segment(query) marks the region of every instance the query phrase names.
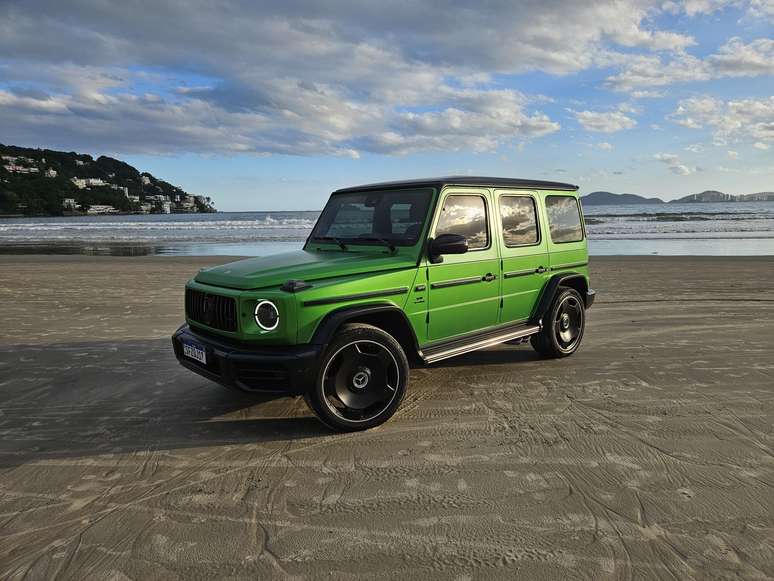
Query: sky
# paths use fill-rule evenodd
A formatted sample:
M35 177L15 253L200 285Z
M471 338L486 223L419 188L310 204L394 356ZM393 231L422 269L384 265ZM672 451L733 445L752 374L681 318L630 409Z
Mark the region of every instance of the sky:
M220 210L318 210L334 188L378 181L460 174L550 179L578 184L584 193L597 190L675 198L713 188L732 194L774 191L774 0L620 0L614 1L544 0L475 2L340 0L300 2L181 0L126 1L84 0L0 0L0 143L114 156L194 193L212 196Z

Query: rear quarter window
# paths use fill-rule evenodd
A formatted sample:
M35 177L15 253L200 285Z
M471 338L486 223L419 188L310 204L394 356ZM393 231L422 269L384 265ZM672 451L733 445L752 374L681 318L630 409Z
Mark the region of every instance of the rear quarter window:
M584 234L581 219L580 210L577 199L573 196L546 196L546 207L550 234L552 242L557 243L562 243L577 242L583 240Z
M500 197L500 209L504 242L507 247L533 245L539 243L539 232L537 224L537 213L534 199L530 196L505 195Z

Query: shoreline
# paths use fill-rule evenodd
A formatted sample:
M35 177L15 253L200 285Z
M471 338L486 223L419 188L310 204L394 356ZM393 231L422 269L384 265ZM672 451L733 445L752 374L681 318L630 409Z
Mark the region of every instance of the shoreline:
M289 240L284 239L234 242L229 241L207 242L184 241L138 242L97 241L91 242L7 242L0 239L0 257L19 256L108 256L116 257L157 256L166 258L179 257L211 257L234 256L251 257L266 256L302 248L305 239ZM645 257L649 256L674 257L729 257L774 256L774 237L745 237L741 238L673 238L589 240L589 254L592 258L605 257Z

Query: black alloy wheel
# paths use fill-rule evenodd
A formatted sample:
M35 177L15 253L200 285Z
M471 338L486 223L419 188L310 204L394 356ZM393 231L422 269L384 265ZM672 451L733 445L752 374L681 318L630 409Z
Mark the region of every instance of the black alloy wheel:
M532 336L531 343L534 349L545 356L559 358L571 355L577 350L582 340L585 328L585 305L578 291L569 287L560 287L553 303L543 320L543 329L537 334Z
M349 431L362 430L381 424L391 417L398 408L405 393L408 382L409 365L405 354L397 341L390 335L379 328L363 324L351 324L343 327L326 351L315 386L305 397L308 405L323 423L336 431Z

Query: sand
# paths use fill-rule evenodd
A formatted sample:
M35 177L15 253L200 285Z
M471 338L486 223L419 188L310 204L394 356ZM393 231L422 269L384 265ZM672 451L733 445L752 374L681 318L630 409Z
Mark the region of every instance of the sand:
M562 361L540 360L528 346L503 346L412 371L410 392L400 412L386 425L365 433L333 435L321 427L299 399L238 396L181 368L173 358L168 337L182 318L182 283L199 268L223 258L117 258L0 256L0 579L267 579L271 578L474 579L767 579L774 575L774 258L594 258L591 267L597 295L581 350Z

